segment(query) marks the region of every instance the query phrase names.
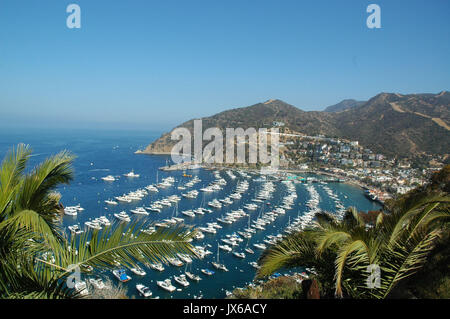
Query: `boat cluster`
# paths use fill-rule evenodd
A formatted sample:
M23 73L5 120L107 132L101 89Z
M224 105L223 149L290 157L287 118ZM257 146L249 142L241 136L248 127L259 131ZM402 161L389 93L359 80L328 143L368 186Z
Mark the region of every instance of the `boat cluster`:
M139 201L143 199L148 193L149 192L145 189L137 189L139 190L129 192L128 194L124 194L121 196L116 196L115 199L120 202L130 203L133 201ZM109 203L110 205L112 201L111 200L107 200L111 202Z
M335 202L336 214L339 217L337 218L342 218L344 215L346 210L344 206L340 200L339 199L338 195L333 192L328 186L323 186L324 191L325 191L330 198Z
M249 243L253 235L268 228L280 216L285 215L287 211L293 209L297 194L294 182L290 181L284 181L280 184L286 187L285 193L276 206L270 203L277 188L277 184L264 177L254 181L262 182L251 202L242 205L237 209L228 211L221 216L197 228L194 236L194 240L200 240L205 237L204 233L217 234L218 230L234 223L243 218L248 216L248 224L238 231L226 235L217 241L217 259L211 262L212 267L219 270L228 271L227 266L219 260L220 251L228 252L238 259L246 259L247 254L254 254L253 249L264 250L277 243L284 238L283 231L265 236L263 240L253 244L251 249ZM199 208L181 211L182 215L192 218L206 213L210 214L214 211L203 206L207 205L217 210L242 198L242 194L248 191L249 183L247 179L251 176L247 172L229 170L225 172L231 180L235 180L239 176L244 178L236 183L236 189L224 198L211 200L205 203L205 193ZM178 217L178 202L182 198L175 194L153 202L147 207L137 207L130 212L139 215L149 215L148 211L159 212L166 207L175 206L172 217L157 222L143 231L150 234L156 231L156 227L168 227L172 224L184 222L183 218ZM190 281L200 281L201 277L187 270L188 265L192 266L192 260L189 255L179 254L167 260L168 264L175 267L187 266L184 273L156 282L159 287L170 292L177 290L176 284L185 287L190 286ZM291 222L291 216L284 232L289 234L302 229L310 225L315 215L319 210L320 197L316 188L309 182L306 187L310 197L306 204L308 211ZM144 197L151 188L155 189L168 187L173 185L174 179L170 176L157 185L150 185L121 197L133 200ZM223 188L228 182L221 176L219 171L214 171L215 180L199 191L207 193L214 192ZM212 254L210 249L212 245L208 244L204 246L196 245L193 250L199 258L203 259ZM109 224L109 220L103 216L85 223L89 228L98 229ZM113 273L118 280L125 282L131 280L124 269L116 269ZM143 297L152 297L151 289L139 283L136 288ZM323 189L336 202L336 207L342 210L339 198L326 184ZM197 176L187 183L179 186L180 190L190 188L200 181ZM146 267L162 272L166 268L160 263L147 263ZM180 195L186 198L196 198L200 192L196 190L190 190ZM113 216L122 221L130 221L130 216L124 211ZM137 266L129 270L142 277L147 273L141 268ZM214 271L204 267L200 272L207 276L214 276ZM71 230L76 233L80 231L79 226L75 224ZM253 268L259 268L257 262L248 262ZM252 217L253 211L259 210L258 216ZM171 284L174 279L175 285Z
M299 231L305 228L311 224L314 218L315 214L319 212L320 210L318 206L319 205L320 197L317 191L313 185L309 184L307 187L307 190L311 198L307 201L306 206L310 209L302 215L297 217L291 225L291 222L285 230L285 232L289 234L293 232Z
M85 209L81 207L79 203L78 205L74 206L68 206L64 208L64 214L67 215L71 216L75 216L80 212L84 210Z

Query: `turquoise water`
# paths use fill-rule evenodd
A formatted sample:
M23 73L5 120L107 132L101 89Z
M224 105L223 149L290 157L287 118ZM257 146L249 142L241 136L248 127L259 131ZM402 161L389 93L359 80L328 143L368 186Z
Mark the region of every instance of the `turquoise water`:
M80 204L85 210L74 217L64 215L63 224L67 226L77 223L83 226L86 221L105 214L112 222L115 218L111 214L125 210L133 218L137 218L129 210L139 206L147 206L153 201L174 194L181 196L182 190L177 190L178 183L188 182L188 178L182 176L182 172L158 172L159 180L172 175L176 181L173 187L164 189L155 194L149 193L142 201L107 207L104 200L127 193L156 182L158 167L165 165L170 156L135 155L134 151L142 148L161 134L157 132L142 132L122 131L118 132L65 130L29 130L24 132L1 132L0 154L2 158L10 147L21 142L31 145L34 151L29 165L37 164L48 156L64 149L71 150L77 157L74 164L75 172L75 179L70 185L61 187L62 201L65 206ZM205 239L193 241L195 245L212 245L208 249L214 253L201 260L194 260L191 271L199 275L204 279L199 282L191 282L190 286L182 288L172 279L172 283L182 290L169 293L158 287L156 281L165 279L184 272L184 267L165 266L165 272L160 272L143 267L148 275L140 277L128 271L133 280L125 284L128 289L128 296L140 298L135 288L136 283L143 283L153 291L153 295L162 298L193 298L200 295L206 298L224 298L226 290L244 286L252 281L256 270L248 263L257 260L261 251L253 248L255 255L246 254L246 258L242 260L224 251L220 252L221 262L225 264L230 271L224 272L214 269L210 263L216 258L217 242L226 235L245 228L248 222L248 218L243 218L230 225L225 225L213 235L205 233ZM262 241L267 235L280 233L288 224L289 218L293 219L307 211L305 204L310 197L305 184L296 184L297 199L292 209L277 218L275 222L267 226L265 231L259 231L250 239L249 246ZM334 192L345 207L354 206L361 210L377 210L380 206L368 200L360 189L346 184L330 183L326 185ZM248 191L241 199L212 213L192 218L186 217L187 223L202 226L214 221L228 211L240 208L251 200L262 184L251 179ZM236 184L240 179L238 173L236 180L232 180L223 171L221 175L228 183L221 191L205 194L205 201L223 198L235 190ZM334 212L334 203L324 190L322 184L313 184L320 196L319 208ZM214 178L213 171L201 170L188 171L202 179L193 189L199 189L209 184ZM200 207L204 195L201 191L197 199L182 198L179 204L179 211ZM152 213L147 217L138 217L150 220L159 220L172 217L174 207L167 207L160 214ZM286 185L277 181L274 196L270 201L275 206L286 193ZM122 176L114 182L106 182L100 179L107 175ZM121 175L132 170L141 175L139 178L127 178ZM214 276L206 276L200 273L200 268L208 268L215 271ZM99 275L114 278L109 271L102 271ZM250 212L252 220L259 214L259 210ZM235 250L243 251L246 240Z

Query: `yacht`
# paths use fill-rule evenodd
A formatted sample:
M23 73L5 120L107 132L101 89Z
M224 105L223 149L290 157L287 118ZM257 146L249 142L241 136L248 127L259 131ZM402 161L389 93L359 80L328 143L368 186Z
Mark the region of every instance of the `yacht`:
M137 275L141 276L145 276L146 274L146 273L141 267L137 266L133 268L130 268L130 272L131 271Z
M105 200L105 203L109 205L117 205L119 204L115 201L111 199L107 199L109 200Z
M156 229L155 227L151 226L150 226L146 229L144 229L141 231L149 235L150 235L154 233L155 233Z
M178 276L174 276L174 280L181 285L185 287L189 286L189 282L187 281L186 276L185 274L182 274Z
M163 263L150 263L149 266L150 268L161 272L165 270L165 269L162 264Z
M72 216L76 216L78 212L75 208L71 207L67 207L65 208L64 209L64 214L67 215Z
M127 275L125 269L119 269L117 270L113 270L113 274L118 280L122 282L126 282L132 279L131 278L131 277Z
M220 248L219 250L220 246L218 243L217 256L217 260L215 262L211 262L211 264L217 269L219 269L225 271L229 272L228 271L227 267L223 264L220 263L219 258Z
M94 230L101 230L102 228L100 224L101 223L99 223L95 221L89 221L85 222L85 225L89 228L93 229Z
M260 267L257 263L258 262L253 261L253 262L248 263L253 267L257 269L261 268Z
M137 207L136 209L130 210L130 212L138 215L149 215L149 213L142 207Z
M202 228L198 228L200 229L204 232L206 233L215 234L217 233L216 229L211 227L200 227Z
M148 191L155 192L159 192L159 190L153 185L147 185L149 186L145 187Z
M92 285L97 289L105 289L106 287L106 286L102 280L101 278L90 278L89 281L90 284Z
M124 211L123 211L119 213L114 213L114 216L120 220L122 221L129 222L130 222L131 219L128 214Z
M142 284L138 284L137 283L136 288L141 295L147 298L152 296L152 293L150 289Z
M81 296L85 296L89 294L87 287L87 285L85 281L77 281L75 284L74 288L79 295Z
M100 178L103 180L106 181L115 181L115 177L111 175L109 175L105 177Z
M231 252L232 250L232 248L230 246L226 245L219 245L219 248L226 251Z
M239 258L245 259L244 258L246 257L245 254L246 253L240 252L241 253L237 252L233 252L233 255Z
M106 226L110 226L111 224L111 223L107 217L105 216L101 216L95 219L94 220L94 221L99 223L101 225Z
M170 292L172 292L176 290L176 287L172 285L172 284L170 279L166 279L163 281L157 281L157 285L162 288Z
M116 196L115 199L120 202L132 203L131 202L132 200L127 196L125 195L123 196Z
M185 211L180 212L184 215L191 217L195 217L195 215L193 211L192 210L188 210L186 211Z
M179 217L173 217L172 220L174 220L179 223L185 222L184 221L184 219Z
M180 260L176 258L168 258L169 263L174 266L180 267L183 266L183 262Z
M201 272L209 276L213 275L214 273L214 271L207 269L201 269Z
M259 249L265 250L267 247L265 244L261 244L257 243L253 245L255 247Z
M245 251L251 254L254 254L254 251L250 248L248 247L244 249Z
M136 178L140 176L139 174L135 174L134 171L130 171L130 172L123 175L126 177L136 177Z
M71 225L73 226L68 226L69 230L76 235L78 235L84 232L80 227L79 225Z
M203 207L198 208L201 209L203 212L211 214L212 213L214 212L210 209L205 208Z
M205 238L205 236L202 232L198 231L197 231L194 237L195 239L200 240L204 238Z
M194 213L200 215L204 215L205 214L203 210L200 208L193 210Z
M178 257L183 261L186 263L192 263L193 260L187 255L185 254L178 254Z
M200 281L201 279L201 277L190 272L186 271L185 274L189 279L196 281Z
M150 207L146 207L146 209L154 212L160 213L161 211L161 207L156 205L151 205Z

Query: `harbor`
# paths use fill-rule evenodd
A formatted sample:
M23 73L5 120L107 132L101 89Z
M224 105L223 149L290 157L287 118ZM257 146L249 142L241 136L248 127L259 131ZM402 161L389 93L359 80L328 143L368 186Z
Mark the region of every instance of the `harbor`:
M198 258L181 255L166 264L140 264L138 269L128 269L122 265L117 265L116 274L120 271L119 279L112 271L94 269L91 273L82 276L82 280L88 282L96 278L102 278L125 286L129 297L147 298L225 298L232 290L252 283L258 266L257 261L263 250L291 233L304 228L313 221L314 213L322 210L331 211L341 218L347 206L355 206L361 210L377 210L380 206L367 198L361 189L315 174L305 173L299 177L289 172L276 177L264 175L252 170L195 168L187 170L159 170L169 160L169 156L137 156L121 154L125 159L133 160L132 170L123 169L126 165L119 165L109 169L91 169L71 191L72 199L63 195L68 213L64 217L64 224L69 234L103 228L110 224L143 221L151 222L152 226L141 231L152 233L159 227L168 227L179 224L191 225L200 231L191 242L197 252ZM307 276L310 270L300 268L283 274ZM112 175L115 180L102 178Z

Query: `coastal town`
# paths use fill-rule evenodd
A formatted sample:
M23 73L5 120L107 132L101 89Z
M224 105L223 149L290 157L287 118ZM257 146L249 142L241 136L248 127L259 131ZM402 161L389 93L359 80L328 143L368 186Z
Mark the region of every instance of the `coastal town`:
M277 121L271 124L280 129L280 141L279 148L280 156L279 167L276 171L259 165L223 164L195 164L189 161L174 165L167 165L160 168L165 171L180 170L190 170L199 168L216 169L233 167L237 168L257 171L265 175L271 175L275 178L282 178L296 179L303 182L317 182L316 178L304 177L300 174L318 174L330 177L328 181L351 183L365 189L368 198L383 204L385 200L404 194L417 187L424 185L430 175L442 168L443 164L435 159L435 167L417 168L406 158L390 158L360 145L359 141L349 140L321 135L311 136L289 130L283 122Z

